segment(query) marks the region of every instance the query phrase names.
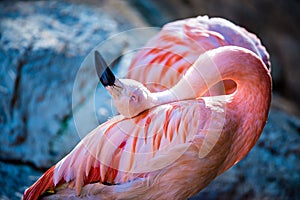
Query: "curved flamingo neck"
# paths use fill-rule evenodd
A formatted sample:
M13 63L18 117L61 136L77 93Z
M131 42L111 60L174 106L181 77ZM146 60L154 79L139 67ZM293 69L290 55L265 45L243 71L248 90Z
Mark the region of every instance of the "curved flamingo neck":
M193 99L200 97L216 84L221 81L229 79L234 81L239 89L239 94L243 91L248 93L257 89L261 83L261 77L263 74L267 74L269 80L270 78L269 71L259 57L251 51L240 47L232 46L225 46L207 52L201 55L198 59L188 70L178 83L170 89L162 92L153 93L154 104L158 105L182 100ZM225 93L224 88L220 88L220 93ZM245 89L245 85L249 86L246 92Z
M267 119L271 98L271 77L269 71L261 59L254 53L244 48L232 46L227 46L209 51L199 57L197 61L192 65L181 80L173 87L169 90L154 94L159 97L157 102L168 102L177 100L194 99L201 96L210 89L214 85L222 80L232 79L236 84L237 89L231 95L232 99L226 105L226 116L224 128L224 133L232 134L230 136L232 143L228 148L228 154L218 172L221 173L233 165L247 154L257 141L262 131Z

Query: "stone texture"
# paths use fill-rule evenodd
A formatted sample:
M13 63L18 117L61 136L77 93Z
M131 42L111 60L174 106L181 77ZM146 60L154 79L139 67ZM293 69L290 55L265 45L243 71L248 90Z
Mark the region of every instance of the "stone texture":
M32 163L38 167L48 167L71 150L80 138L76 131L72 116L72 108L76 111L84 105L88 105L90 94L96 88L97 80L93 66L86 66L84 70L78 71L84 58L96 45L112 35L133 27L130 23L124 24L122 17L113 17L104 13L100 8L93 8L88 6L59 1L49 2L17 2L13 3L5 2L0 3L0 27L1 33L0 66L0 128L2 132L0 136L0 158L6 160L19 160ZM124 44L124 37L123 42L107 45L103 52L107 58L120 55L121 51L120 45ZM84 120L86 133L97 125L98 121L91 121L87 116ZM72 91L77 77L77 97L72 100ZM110 103L102 99L99 108L103 107L110 108ZM100 120L104 120L110 115L106 113ZM82 76L76 76L82 72Z
M2 162L0 162L0 177L1 175L0 184L1 184L0 197L1 200L20 200L22 197L25 189L27 188L37 180L42 174L42 172L31 167L30 166L16 163L10 164Z

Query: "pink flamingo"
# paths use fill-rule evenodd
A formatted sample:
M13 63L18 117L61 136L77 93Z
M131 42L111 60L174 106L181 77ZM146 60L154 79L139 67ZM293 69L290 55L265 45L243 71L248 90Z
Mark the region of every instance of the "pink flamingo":
M204 53L186 68L184 78L178 78L179 82L168 90L156 93L151 92L140 83L130 80L117 79L111 74L105 76L110 77L102 82L113 96L116 106L122 115L117 116L96 128L81 141L72 152L46 172L38 181L25 191L23 199L36 199L45 191L57 191L46 199L64 198L99 199L180 199L187 198L198 192L210 183L213 179L236 163L246 155L253 146L261 133L266 121L270 104L271 94L271 81L270 74L260 55L244 48L233 46L214 48ZM236 88L232 93L220 96L202 97L211 87L222 80L233 80Z

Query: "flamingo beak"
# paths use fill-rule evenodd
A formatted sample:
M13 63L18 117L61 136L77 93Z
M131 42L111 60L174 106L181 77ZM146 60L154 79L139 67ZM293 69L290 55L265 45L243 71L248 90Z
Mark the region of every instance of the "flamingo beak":
M120 95L123 88L123 85L119 79L117 79L113 73L107 65L104 59L98 51L95 51L94 57L95 59L95 65L98 77L103 86L104 86L113 97L119 96Z
M106 88L110 94L111 94L113 98L115 98L119 97L122 93L123 88L124 88L122 83L117 79L116 79L114 84L111 86L107 86Z
M112 71L110 69L107 65L104 59L100 54L98 51L95 51L94 57L95 65L98 77L99 77L100 81L104 87L111 86L112 86L115 84L116 78Z
M110 69L110 68L109 69L108 66L102 74L100 78L100 82L102 83L104 87L110 86L114 86L115 85L115 81L116 79L114 75Z

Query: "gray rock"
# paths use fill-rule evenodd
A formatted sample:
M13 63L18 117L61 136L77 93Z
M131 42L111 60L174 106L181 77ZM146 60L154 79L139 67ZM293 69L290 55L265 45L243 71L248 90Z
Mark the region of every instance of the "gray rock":
M34 169L29 166L17 163L11 164L0 162L0 177L1 175L0 184L1 184L0 197L1 200L20 200L23 195L24 190L34 183L37 178L42 174L41 171L37 170Z
M0 32L1 36L0 45L0 128L1 132L0 139L0 159L9 160L19 160L32 163L38 167L48 167L72 149L80 138L77 133L73 122L72 111L80 108L97 84L97 79L93 66L88 66L84 72L84 76L79 76L76 83L80 86L80 92L77 92L77 98L72 101L72 93L75 79L84 57L99 43L114 34L132 27L129 23L125 25L98 9L86 6L59 1L50 2L20 2L10 3L4 2L0 3ZM95 127L99 122L94 122L89 124L90 129ZM107 54L112 51L107 47ZM109 102L102 102L109 106ZM89 123L87 117L84 122ZM113 53L121 53L114 51Z

